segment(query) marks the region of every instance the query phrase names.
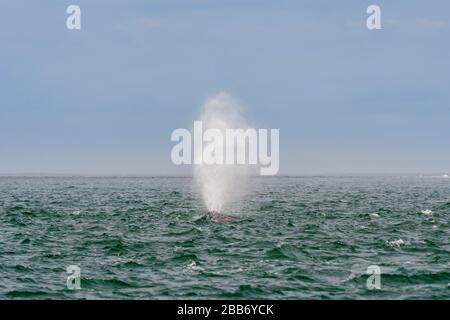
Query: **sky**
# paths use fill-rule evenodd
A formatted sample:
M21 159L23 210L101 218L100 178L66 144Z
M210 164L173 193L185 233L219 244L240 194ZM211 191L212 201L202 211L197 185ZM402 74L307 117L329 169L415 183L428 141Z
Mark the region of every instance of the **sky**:
M348 0L344 1L188 0L132 0L10 1L0 0L0 174L185 174L191 172L192 167L172 165L170 153L175 143L169 140L175 128L190 128L199 115L203 101L222 90L236 97L244 107L246 118L260 128L280 128L280 174L407 173L450 173L450 2L445 0L389 1ZM381 30L366 29L367 7L375 3L381 7ZM68 30L66 9L72 3L81 7L81 30Z

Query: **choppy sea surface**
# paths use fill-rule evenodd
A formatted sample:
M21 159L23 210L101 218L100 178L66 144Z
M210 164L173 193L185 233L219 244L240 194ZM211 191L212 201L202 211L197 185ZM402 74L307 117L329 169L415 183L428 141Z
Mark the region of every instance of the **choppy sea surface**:
M368 176L300 177L254 178L250 182L250 192L232 213L238 218L233 221L217 221L202 215L205 209L190 177L0 177L0 299L323 299L450 299L450 179L436 176ZM81 271L81 290L69 290L66 284L67 276L66 267L77 264ZM369 290L367 268L374 265L380 268L380 289Z

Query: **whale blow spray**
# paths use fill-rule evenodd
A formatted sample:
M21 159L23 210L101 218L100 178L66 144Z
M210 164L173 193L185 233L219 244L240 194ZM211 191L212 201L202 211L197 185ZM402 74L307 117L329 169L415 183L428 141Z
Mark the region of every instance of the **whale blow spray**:
M203 163L194 166L194 175L203 199L208 211L213 212L222 212L227 210L231 204L236 202L245 192L247 188L247 178L250 172L250 165L234 164L235 165L224 164L216 164L208 165ZM208 99L203 106L202 112L200 117L204 130L211 129L219 130L224 136L227 129L236 128L248 129L248 125L242 114L241 108L238 102L230 95L222 92L215 96ZM208 148L206 143L202 148L194 151L194 160L202 157L203 149ZM248 150L239 150L240 147L245 149L245 145L234 144L230 147L234 148L235 154L242 152L245 154ZM225 141L224 150L230 149L229 141Z

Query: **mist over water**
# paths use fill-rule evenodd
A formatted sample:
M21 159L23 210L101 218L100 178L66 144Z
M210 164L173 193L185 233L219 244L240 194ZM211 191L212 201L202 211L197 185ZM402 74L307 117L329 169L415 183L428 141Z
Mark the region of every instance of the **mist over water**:
M248 183L248 176L250 172L250 166L246 165L215 164L211 165L204 164L194 165L194 176L206 208L211 212L229 212L232 205L242 199L247 190ZM226 93L222 92L208 99L203 106L200 118L203 124L203 131L210 129L216 129L220 131L225 138L225 129L246 129L250 127L243 115L242 108L238 101L233 97ZM246 152L246 150L237 150L244 147L232 146L230 142L224 139L224 151L234 149L235 155L239 152ZM209 144L204 141L202 150L197 150L194 155L195 158L201 157L202 153Z

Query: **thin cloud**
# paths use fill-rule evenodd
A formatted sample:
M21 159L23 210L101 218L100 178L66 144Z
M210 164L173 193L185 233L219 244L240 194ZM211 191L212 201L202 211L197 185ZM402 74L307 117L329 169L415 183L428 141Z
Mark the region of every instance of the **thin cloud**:
M436 20L424 18L417 21L418 24L425 27L438 28L446 27L450 24L449 23L448 21L440 20Z
M444 28L448 26L449 26L449 21L442 20L438 20L426 18L419 18L421 19L410 20L388 19L382 20L382 24L394 27L406 27L433 28Z

